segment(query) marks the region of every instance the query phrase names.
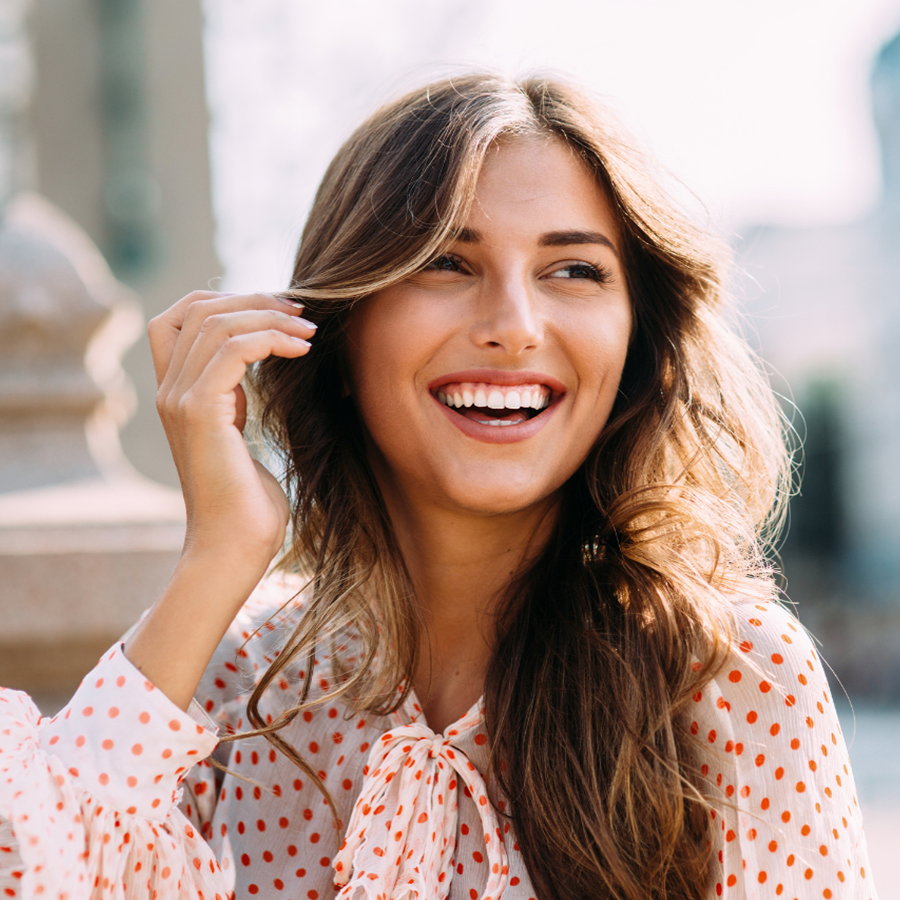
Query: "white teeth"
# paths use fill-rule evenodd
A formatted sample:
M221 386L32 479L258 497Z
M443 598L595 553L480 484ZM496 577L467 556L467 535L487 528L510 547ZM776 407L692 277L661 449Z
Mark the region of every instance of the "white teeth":
M498 389L485 390L480 388L473 390L462 388L449 393L438 390L435 395L439 401L451 408L457 409L475 407L499 410L504 409L529 409L540 410L549 405L550 397L547 389L536 388L512 389L505 393Z

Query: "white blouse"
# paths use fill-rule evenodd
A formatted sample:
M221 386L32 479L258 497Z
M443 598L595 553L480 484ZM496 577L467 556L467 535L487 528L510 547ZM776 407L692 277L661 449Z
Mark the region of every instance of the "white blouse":
M413 694L393 715L355 714L339 701L306 711L280 733L312 764L334 798L341 828L311 779L259 737L221 745L215 756L231 770L224 776L206 761L217 745L217 730L247 730L246 700L303 610L298 599L270 618L296 590L290 582L270 578L259 587L222 641L186 714L136 670L117 646L104 656L60 714L43 719L26 694L0 689L0 899L77 900L84 898L218 900L258 896L293 900L499 900L535 898L503 801L484 781L489 754L480 702L441 736L429 729ZM715 855L708 895L712 898L876 899L847 752L819 657L797 621L776 603L738 606L739 639L722 674L694 696L690 728L699 739L702 771L721 791L722 800L713 814ZM303 673L295 670L269 689L260 709L273 718L296 702ZM316 660L316 692L328 691L330 667L326 656Z

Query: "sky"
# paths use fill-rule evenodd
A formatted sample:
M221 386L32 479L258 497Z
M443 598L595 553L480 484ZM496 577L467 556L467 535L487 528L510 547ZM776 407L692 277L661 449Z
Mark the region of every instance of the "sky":
M638 137L704 206L725 233L756 223L804 226L851 221L876 206L880 187L878 147L870 115L868 81L874 54L900 27L900 0L631 0L453 0L317 0L206 0L206 59L219 251L227 271L222 286L236 290L277 288L286 282L293 250L315 188L332 154L363 117L392 95L446 73L484 65L514 74L549 68L571 75L602 95Z

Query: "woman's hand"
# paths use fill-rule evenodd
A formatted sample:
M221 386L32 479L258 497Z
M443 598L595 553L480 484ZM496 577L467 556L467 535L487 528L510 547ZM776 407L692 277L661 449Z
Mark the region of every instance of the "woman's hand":
M273 355L292 359L307 354L315 327L300 317L301 308L269 294L242 295L195 291L151 322L148 329L159 388L157 403L179 473L187 509L187 532L184 551L168 588L126 642L125 653L145 676L185 710L217 645L282 544L290 512L287 498L273 475L251 458L242 436L246 415L246 398L240 383L249 365Z
M250 562L259 559L264 570L282 544L289 516L288 502L278 482L262 465L251 458L242 436L246 418L246 398L240 383L250 365L272 355L293 358L307 354L316 327L300 317L301 307L268 294L237 295L194 291L151 322L148 329L158 384L157 407L168 437L184 493L188 525L185 552L207 554L239 552Z

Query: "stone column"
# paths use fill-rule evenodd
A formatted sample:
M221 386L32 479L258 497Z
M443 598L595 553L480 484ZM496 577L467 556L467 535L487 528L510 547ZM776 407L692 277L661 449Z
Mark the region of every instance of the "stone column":
M0 684L30 690L54 706L71 691L100 653L130 626L161 591L177 559L184 535L184 509L179 491L143 479L128 465L119 445L118 430L134 409L133 389L119 363L140 332L143 320L136 296L116 280L94 244L76 223L44 198L18 189L27 178L22 161L27 143L20 124L29 86L28 58L22 26L23 3L7 3L0 22L0 63L7 66L0 93Z

